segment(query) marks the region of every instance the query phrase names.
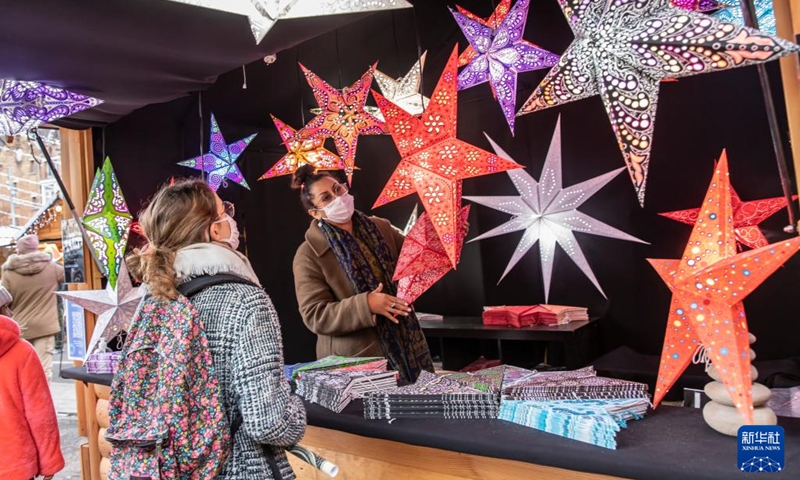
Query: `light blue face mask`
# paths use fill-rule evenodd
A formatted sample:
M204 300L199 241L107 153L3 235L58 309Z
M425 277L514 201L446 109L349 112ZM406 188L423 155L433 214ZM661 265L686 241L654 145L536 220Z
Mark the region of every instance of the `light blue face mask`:
M344 194L336 198L327 205L321 209L325 214L328 221L337 224L342 224L347 222L351 219L354 212L354 197L348 193L344 193Z

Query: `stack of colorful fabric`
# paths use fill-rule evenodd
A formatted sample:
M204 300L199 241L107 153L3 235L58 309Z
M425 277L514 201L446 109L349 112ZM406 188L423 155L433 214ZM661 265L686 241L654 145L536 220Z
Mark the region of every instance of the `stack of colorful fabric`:
M301 372L314 372L330 370L351 371L386 371L387 360L382 357L351 357L335 356L331 355L312 362L307 362L284 366L284 374L287 379L293 381Z
M309 402L316 403L337 413L342 411L351 401L368 393L386 390L397 386L397 372L384 370L382 371L349 371L335 370L318 372L302 373L298 375L295 382L297 394Z
M648 399L647 384L604 377L598 377L593 367L589 366L575 371L549 372L542 372L511 383L505 383L502 391L504 399L515 400L534 400L538 401L551 400L574 399L639 398Z
M531 306L518 306L484 307L483 320L484 325L509 326L518 328L536 325L561 325L574 321L589 320L588 310L582 307L551 305L535 305Z

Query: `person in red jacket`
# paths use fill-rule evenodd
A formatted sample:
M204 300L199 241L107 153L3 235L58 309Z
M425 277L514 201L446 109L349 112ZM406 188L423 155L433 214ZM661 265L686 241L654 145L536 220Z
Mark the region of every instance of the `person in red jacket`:
M0 415L4 431L13 433L5 437L0 448L0 480L28 480L40 475L49 480L66 465L60 447L60 438L55 410L48 383L36 352L30 344L20 338L20 329L17 323L6 316L11 297L5 289L0 286Z

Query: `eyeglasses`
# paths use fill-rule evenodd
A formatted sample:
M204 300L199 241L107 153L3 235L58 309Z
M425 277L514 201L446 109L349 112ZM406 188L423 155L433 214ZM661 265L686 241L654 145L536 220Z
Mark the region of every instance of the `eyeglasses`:
M223 207L223 213L218 215L218 218L222 216L223 214L227 215L232 218L236 217L235 216L235 207L233 203L226 201L222 201Z
M329 204L334 198L340 197L348 193L348 186L338 183L333 186L332 191L335 197L331 197L328 192L323 192L319 197L319 205L317 208L318 210L323 208Z

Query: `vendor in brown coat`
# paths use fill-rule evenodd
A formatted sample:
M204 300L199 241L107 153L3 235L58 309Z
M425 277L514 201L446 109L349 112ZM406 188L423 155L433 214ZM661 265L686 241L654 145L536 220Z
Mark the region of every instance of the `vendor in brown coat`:
M413 310L408 303L394 296L397 288L392 280L397 258L404 239L403 234L385 219L369 217L354 209L354 200L345 185L326 172L316 173L311 165L304 165L295 172L292 186L300 190L301 202L313 219L295 256L293 266L297 299L302 318L307 327L317 335L317 358L329 355L386 357L390 367L398 371L403 380L415 381L421 370L434 371L427 344Z
M37 235L26 235L17 240L17 254L12 254L2 266L2 276L0 284L8 290L14 299L11 307L14 312L14 319L19 325L22 332L22 337L33 345L40 359L48 381L52 378L52 358L55 347L55 336L60 330L55 292L65 279L63 267L53 262L50 254L38 251L39 241Z

